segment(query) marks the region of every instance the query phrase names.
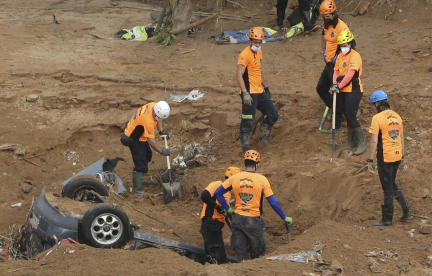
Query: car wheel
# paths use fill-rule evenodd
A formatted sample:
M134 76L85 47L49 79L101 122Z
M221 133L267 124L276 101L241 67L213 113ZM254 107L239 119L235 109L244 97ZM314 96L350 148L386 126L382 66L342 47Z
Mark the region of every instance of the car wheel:
M66 184L62 191L63 198L64 197L70 198L79 201L88 201L96 203L102 203L105 201L100 197L109 195L108 189L98 180L93 178L79 178L72 181Z
M81 230L83 241L88 245L99 248L120 248L131 238L133 233L128 216L119 208L113 205L96 205L85 213L81 221Z

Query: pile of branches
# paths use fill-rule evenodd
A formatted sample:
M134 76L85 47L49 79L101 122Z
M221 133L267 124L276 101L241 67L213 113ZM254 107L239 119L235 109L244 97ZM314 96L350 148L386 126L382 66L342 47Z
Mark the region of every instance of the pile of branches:
M7 260L29 259L27 252L25 251L24 238L26 235L26 230L25 226L15 227L17 226L13 225L9 227L9 231L0 235L0 255L5 257Z

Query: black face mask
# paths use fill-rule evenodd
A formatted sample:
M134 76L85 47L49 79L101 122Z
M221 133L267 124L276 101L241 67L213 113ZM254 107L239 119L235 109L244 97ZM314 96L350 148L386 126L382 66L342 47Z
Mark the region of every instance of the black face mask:
M324 20L324 24L325 26L334 25L334 18L325 18Z

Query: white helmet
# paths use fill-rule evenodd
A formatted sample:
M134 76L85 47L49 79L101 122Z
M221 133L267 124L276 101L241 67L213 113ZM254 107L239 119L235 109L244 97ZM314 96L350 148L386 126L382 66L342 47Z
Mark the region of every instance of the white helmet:
M156 116L156 118L155 118L157 121L161 121L168 118L170 113L170 107L167 102L163 101L159 101L154 107L154 112Z

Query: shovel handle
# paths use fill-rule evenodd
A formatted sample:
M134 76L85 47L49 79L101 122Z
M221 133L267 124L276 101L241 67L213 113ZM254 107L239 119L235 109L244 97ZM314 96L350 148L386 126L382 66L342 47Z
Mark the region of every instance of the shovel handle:
M167 135L162 135L163 138L165 143L165 148L168 148L167 139ZM170 173L170 157L168 156L166 156L167 162L167 166ZM172 182L171 180L171 176L170 178L170 182Z
M330 109L326 106L321 122L318 130L321 131L323 127L325 120L326 117L328 113L328 109Z
M332 115L332 129L335 129L336 109L336 94L338 93L334 92L333 93L333 100Z

